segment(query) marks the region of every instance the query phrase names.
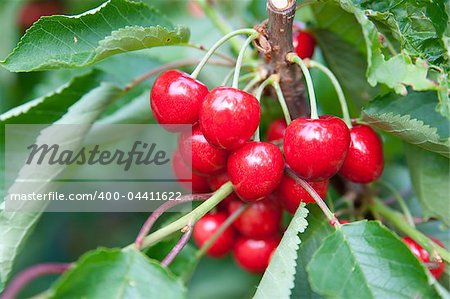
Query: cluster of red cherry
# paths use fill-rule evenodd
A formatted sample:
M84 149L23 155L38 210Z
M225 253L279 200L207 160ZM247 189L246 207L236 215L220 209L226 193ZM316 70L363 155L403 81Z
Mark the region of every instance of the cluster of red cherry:
M316 119L298 118L288 125L282 120L275 121L269 128L267 141L250 141L260 123L261 109L258 100L251 94L236 88L220 86L209 91L203 83L178 70L170 70L160 75L156 80L151 92L151 106L156 120L170 131L182 131L180 124L192 124L192 132L179 132L179 147L172 160L175 174L179 178L189 177L192 170L192 188L194 192L214 191L227 181L231 181L235 192L222 202L216 212L207 214L195 224L193 235L198 246L202 246L218 229L232 213L241 207L245 202L249 204L245 211L220 235L207 252L211 256L222 257L232 250L237 263L250 272L263 272L268 264L272 253L279 243L282 213L281 206L293 214L301 202L315 202L309 193L293 178L285 173L286 163L301 178L307 181L322 198L327 194L328 179L338 172L352 181L366 183L377 179L381 174L383 167L383 158L381 141L375 132L367 125L356 125L350 130L340 118L327 115ZM284 156L279 147L270 141L283 141ZM311 50L301 55L313 55ZM303 45L312 43L305 41Z

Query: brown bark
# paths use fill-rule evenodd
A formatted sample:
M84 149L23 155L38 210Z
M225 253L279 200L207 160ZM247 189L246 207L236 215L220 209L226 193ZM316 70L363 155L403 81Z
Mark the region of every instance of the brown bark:
M280 75L280 84L292 119L303 116L309 116L310 112L309 105L305 96L305 90L300 69L297 65L292 64L286 61L286 54L294 51L292 39L292 26L296 8L296 0L267 0L268 26L268 37L271 47L271 52L270 54L272 67L275 72Z

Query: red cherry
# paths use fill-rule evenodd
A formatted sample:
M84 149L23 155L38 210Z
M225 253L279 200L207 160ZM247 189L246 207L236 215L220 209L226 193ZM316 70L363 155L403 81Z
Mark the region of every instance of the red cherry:
M301 202L310 203L315 203L315 201L304 188L293 179L293 178L286 174L284 174L282 179L278 187L275 192L276 195L281 204L289 213L294 214L299 206ZM325 181L308 182L311 186L318 194L323 200L326 197L328 188L328 180L323 180Z
M234 186L234 190L240 198L246 201L256 201L270 194L278 185L282 177L284 169L284 162L282 154L279 148L271 143L261 142L249 142L241 148L232 153L229 157L227 165L227 169L229 177Z
M191 170L184 162L179 151L178 150L174 152L172 159L172 167L175 174L180 183L185 189L189 191L192 189L192 191L198 193L202 193L209 192L210 190L206 177L195 174Z
M229 181L229 180L228 176L226 172L224 172L217 175L211 176L210 175L207 179L208 183L212 191L216 191L218 189L224 184ZM220 202L218 206L219 209L224 211L228 211L228 205L234 201L239 201L239 199L235 193L233 192Z
M245 236L253 238L261 238L271 236L277 232L281 224L282 212L280 208L276 203L266 197L263 200L250 204L239 217L234 220L233 225L238 232ZM244 203L240 201L233 201L228 206L229 215L233 213L241 207Z
M161 74L154 82L150 97L151 107L156 120L165 128L169 131L181 131L183 126L175 126L178 124L193 124L197 122L200 107L205 97L208 93L208 88L201 82L191 77L187 74L177 70L170 70Z
M279 235L274 235L267 238L261 239L255 239L241 236L237 239L235 244L233 250L234 257L237 263L244 269L250 272L255 273L263 273L269 264L271 256L278 245L280 241Z
M366 125L356 124L350 130L350 136L351 140L348 152L343 164L339 172L339 174L351 181L359 183L368 183L378 179L381 175L383 170L384 164L382 144L381 140L376 132L370 127Z
M342 120L336 117L328 115L324 115L317 119L298 118L291 122L286 129L284 140L284 152L287 164L302 178L308 181L315 181L327 179L337 173L345 159L349 146L350 140L350 136L348 128Z
M200 247L212 237L216 231L220 228L227 218L227 214L219 212L207 214L200 219L194 226L193 232L193 236L194 240L198 247ZM207 251L207 255L214 257L222 257L232 250L235 239L235 232L232 226L229 226L217 239Z
M306 58L310 58L313 56L316 42L313 36L309 32L305 30L305 25L299 22L294 22L293 29L293 44L296 54L302 59Z
M261 110L257 99L252 95L241 90L229 87L217 87L211 91L205 99L200 109L199 121L202 132L209 143L218 148L232 150L239 148L249 140L258 127L261 115Z
M25 4L20 11L18 19L19 26L23 29L25 29L31 26L43 16L58 15L63 13L63 8L60 2L56 1L46 1L44 2L33 2Z
M187 165L191 164L193 171L202 174L216 174L226 167L228 152L224 150L217 149L209 144L204 137L198 125L194 125L192 132L186 131L181 134L178 141L179 145L180 153Z
M341 225L351 223L351 221L346 219L341 219L343 220L339 220L340 224L343 224Z
M270 124L268 128L267 135L267 141L269 142L283 139L287 125L285 120L283 119L277 119Z
M430 263L430 256L428 251L427 251L421 246L419 244L409 237L404 237L403 240L415 256L422 262L426 263ZM445 263L442 261L437 261L437 266L430 268L429 269L433 276L437 279L439 279L442 275L445 269ZM442 247L444 247L444 246L438 239L431 237L432 240L437 244Z

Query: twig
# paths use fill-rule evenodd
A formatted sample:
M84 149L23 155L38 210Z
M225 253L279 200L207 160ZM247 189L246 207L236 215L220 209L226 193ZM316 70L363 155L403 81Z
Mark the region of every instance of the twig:
M309 109L304 92L304 87L302 81L302 75L300 69L286 60L286 54L294 51L292 39L292 27L295 14L296 2L295 0L280 1L276 0L267 0L268 28L268 37L271 47L270 58L271 56L271 64L274 70L280 77L280 85L288 107L292 119L302 116L310 115ZM284 2L288 5L285 7L280 7L280 2Z
M178 255L182 250L188 242L192 234L192 225L190 222L186 227L182 229L183 233L183 234L177 243L163 260L162 259L161 265L167 268Z
M142 245L143 241L150 231L154 224L162 214L171 208L178 205L193 201L200 200L205 200L209 198L213 194L210 193L206 194L201 194L183 195L180 199L173 201L168 201L163 204L156 209L148 218L142 227L135 241L135 245L136 249L140 250Z
M33 280L41 276L55 274L60 274L65 272L71 267L71 263L47 263L35 265L23 271L15 277L9 285L2 294L1 299L12 299L16 298L25 285L26 285Z

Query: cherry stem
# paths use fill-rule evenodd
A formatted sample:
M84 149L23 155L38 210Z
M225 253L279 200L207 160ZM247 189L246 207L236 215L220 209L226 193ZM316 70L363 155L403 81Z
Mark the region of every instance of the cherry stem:
M154 224L162 214L171 208L178 205L193 201L200 200L205 200L209 198L213 194L210 193L206 194L195 194L185 195L181 196L178 200L172 201L168 201L163 204L156 209L148 218L142 227L135 241L135 246L137 250L141 249L143 241L150 231Z
M405 221L405 217L400 213L389 208L385 205L379 200L376 198L370 206L371 211L377 213L387 220L401 231L406 235L410 237L414 240L424 248L435 258L439 260L442 258L444 260L448 263L450 263L450 253L445 248L441 247L421 232L416 229L412 227Z
M334 227L339 228L341 226L338 219L337 218L334 213L331 212L331 211L323 200L311 186L305 181L297 176L293 170L288 167L286 167L286 173L304 188L315 201L319 207L323 212L328 219L329 221Z
M183 233L183 234L177 243L163 260L162 259L161 265L164 267L168 267L178 255L182 250L188 242L192 234L192 228L193 228L191 223L189 223L186 227L182 229Z
M226 34L232 31L233 31L233 29L230 24L226 22L226 21L222 16L218 14L219 9L216 9L212 7L209 0L197 0L197 3L200 5L204 12L212 22L222 33L222 34ZM235 53L238 53L240 48L241 48L241 43L237 40L231 40L230 45Z
M262 93L267 86L272 84L275 79L276 81L277 75L271 75L265 80L261 83L256 91L255 96L259 103L260 102L261 102ZM254 141L260 141L260 129L259 124L254 134Z
M304 75L306 82L309 96L311 115L311 119L318 119L317 104L313 83L310 73L307 67L301 58L297 55L293 53L288 53L286 57L286 60L290 62L295 63L299 65Z
M242 29L234 31L229 33L224 36L213 45L205 55L204 57L197 66L194 70L191 75L191 77L195 79L199 74L202 69L206 64L210 58L214 53L220 46L231 38L237 35L246 34L253 35L256 31L253 29L245 28L247 29Z
M139 85L153 76L159 73L172 69L181 67L195 65L197 64L202 60L198 59L193 59L187 58L189 59L183 59L179 60L154 68L148 72L138 77L131 82L125 86L124 90L129 91ZM210 61L211 64L226 66L233 66L230 64L219 60Z
M381 180L377 183L389 190L397 201L401 208L409 225L415 228L414 218L413 218L407 205L404 199L398 191L390 184Z
M279 76L278 79L273 81L272 85L274 88L278 98L278 100L282 109L286 123L288 126L291 122L291 119L288 107L287 106L284 96L279 83Z
M312 68L314 67L320 70L326 75L327 75L334 87L338 97L342 111L344 121L350 129L351 128L352 128L351 118L350 117L347 102L343 91L341 86L339 82L331 70L324 65L318 62L313 60L305 59L305 63L308 67Z
M243 89L243 91L249 92L254 86L262 80L262 79L259 73L256 73L256 75L254 75L253 79L251 79Z
M218 189L215 193L196 208L192 211L176 220L168 225L163 227L147 236L143 241L140 247L142 250L147 248L173 233L182 229L190 223L194 223L208 212L211 210L225 198L233 192L233 186L231 182L227 182ZM124 248L131 248L137 245L133 243Z
M218 229L214 233L202 246L198 252L197 251L196 258L197 260L201 258L214 243L220 236L248 207L248 204L244 204L238 209L232 213Z
M248 37L244 43L238 55L235 68L233 80L232 85L233 88L238 88L239 78L240 72L244 57L245 53L245 52L254 39L256 39L259 34L256 31Z
M61 274L68 270L72 265L69 263L47 263L35 265L23 271L16 276L5 290L2 295L1 299L15 299L20 292L28 283L41 276L55 274Z

